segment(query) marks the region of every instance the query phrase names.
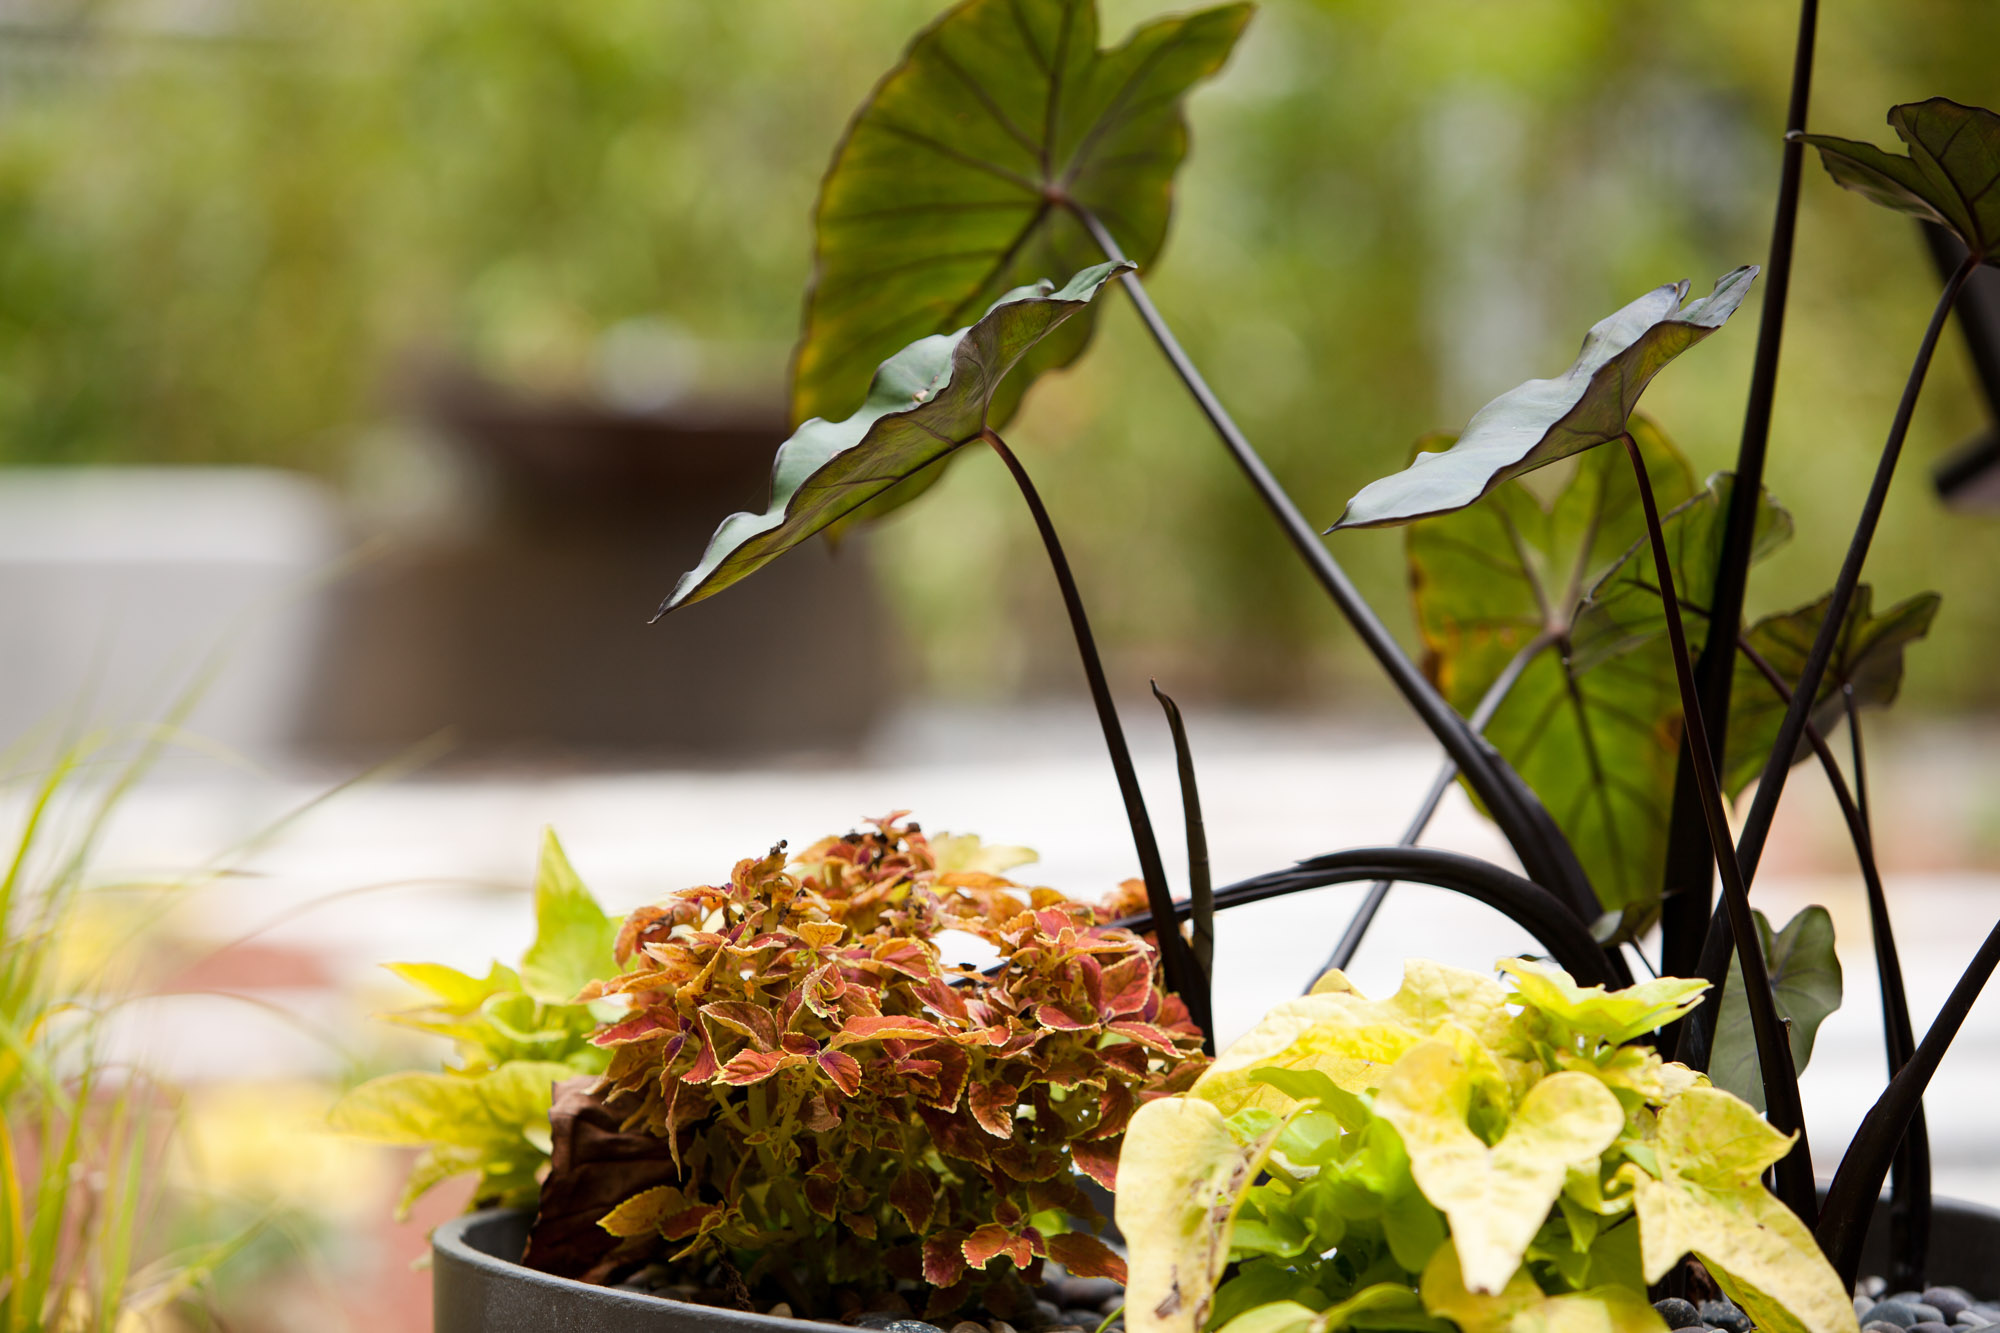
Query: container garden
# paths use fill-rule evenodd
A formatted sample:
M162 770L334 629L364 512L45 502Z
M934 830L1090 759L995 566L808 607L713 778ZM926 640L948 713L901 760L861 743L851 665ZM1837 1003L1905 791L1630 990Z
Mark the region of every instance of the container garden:
M537 886L538 938L515 971L404 970L433 1000L406 1020L458 1043L454 1069L364 1084L338 1117L354 1131L429 1145L413 1187L474 1170L479 1204L534 1208L523 1265L612 1284L648 1267L736 1306L843 1319L915 1299L934 1321L970 1310L1033 1326L1028 1285L1048 1262L1125 1284L1129 1333L1335 1333L1345 1327L1504 1333L1547 1327L1658 1333L1700 1315L1735 1333L1852 1333L1871 1220L1891 1291L2000 1270L1988 1214L1934 1211L1921 1095L2000 957L1996 925L1920 1042L1912 1027L1870 826L1862 713L1891 703L1938 598L1877 599L1860 574L1944 320L1976 268L2000 251L2000 115L1935 98L1890 112L1910 156L1803 131L1816 8L1804 5L1778 219L1738 468L1703 480L1638 402L1655 375L1727 326L1761 274L1740 266L1699 297L1669 282L1598 321L1563 374L1514 387L1349 500L1330 529L1404 527L1424 666L1395 640L1201 376L1145 290L1186 139L1180 99L1224 64L1250 14L1241 4L1160 19L1101 50L1088 0L964 0L922 33L853 120L824 181L788 438L777 450L767 508L726 518L660 608L681 616L819 535L840 533L913 500L968 446L996 453L1044 542L1124 802L1139 877L1094 907L1002 878L1018 860L902 821L741 862L729 878L608 921L550 843ZM1211 884L1193 751L1179 707L1155 687L1176 752L1188 868L1185 898L1173 894L1077 582L1026 466L1001 433L1035 377L1083 353L1098 298L1118 286L1314 578L1448 756L1400 844L1330 852L1224 887ZM1950 228L1963 246L1919 349L1846 558L1824 598L1746 623L1748 573L1792 528L1763 479L1795 213L1809 143L1837 183ZM1842 990L1825 910L1768 922L1749 897L1776 804L1795 766L1810 760L1837 796L1869 901L1889 1077L1822 1196L1812 1176L1797 1074ZM1311 989L1218 1053L1209 994L1218 910L1346 882L1371 886ZM1487 904L1529 932L1545 957L1500 959L1495 977L1413 959L1395 996L1362 997L1343 972L1396 882L1424 883ZM1511 846L1520 869L1418 845L1437 801L1460 780ZM513 1273L527 1320L577 1323L615 1300ZM516 1318L468 1275L505 1273L457 1249L443 1290L452 1320ZM1125 1256L1105 1246L1068 1170L1115 1187ZM952 964L940 944L955 933L981 939L998 957L984 970Z

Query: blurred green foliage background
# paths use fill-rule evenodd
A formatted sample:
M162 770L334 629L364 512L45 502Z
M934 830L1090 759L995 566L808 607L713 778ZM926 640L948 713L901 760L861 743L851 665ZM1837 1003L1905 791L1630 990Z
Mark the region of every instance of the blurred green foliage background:
M9 462L270 462L345 477L357 437L401 409L397 387L416 365L453 361L533 392L590 392L616 331L657 320L725 348L729 374L776 382L808 274L813 189L846 117L938 0L184 0L56 0L0 18L0 457ZM1195 146L1153 294L1309 516L1331 522L1350 493L1513 382L1566 367L1588 324L1655 284L1761 261L1767 244L1795 7L1771 0L1268 0L1230 70L1192 100ZM1120 300L1079 369L1042 383L1010 436L1038 475L1118 667L1209 698L1369 707L1384 696L1358 649L1272 529ZM1758 573L1752 613L1809 599L1829 584L1937 285L1911 224L1834 187L1810 165L1769 480L1799 519L1800 538ZM872 549L928 688L960 697L1074 686L1075 669L1031 528L996 464L977 455L877 533ZM1911 657L1910 701L1934 709L1998 704L2000 524L1941 511L1922 469L1983 423L1956 335L1934 372L1870 570L1883 601L1936 587L1946 598L1932 643ZM1986 0L1877 0L1824 15L1812 122L1824 131L1884 141L1889 104L1940 94L1983 105L2000 102L2000 9ZM1647 406L1705 472L1732 458L1755 333L1756 297L1734 325L1660 379ZM1335 550L1399 628L1408 623L1398 534L1335 537ZM1107 34L1164 6L1105 0Z

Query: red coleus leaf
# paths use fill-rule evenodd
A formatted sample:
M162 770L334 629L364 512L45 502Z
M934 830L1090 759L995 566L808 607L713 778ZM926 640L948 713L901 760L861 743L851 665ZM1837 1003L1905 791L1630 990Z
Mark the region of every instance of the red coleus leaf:
M672 909L664 906L643 906L632 912L621 926L614 947L614 957L621 966L627 963L642 943L651 943L656 926L662 928L660 934L673 923Z
M842 1225L849 1231L866 1240L874 1240L878 1233L877 1223L874 1217L861 1213L843 1213L840 1219Z
M1034 1243L1028 1235L1018 1235L997 1224L987 1224L978 1228L965 1238L960 1248L969 1267L984 1269L995 1258L1006 1256L1019 1268L1026 1268L1034 1258Z
M761 1051L770 1051L777 1047L779 1038L775 1017L768 1008L743 1001L717 1001L703 1006L700 1011L705 1020L749 1039Z
M832 1093L824 1089L818 1089L808 1094L801 1105L801 1119L810 1130L817 1133L826 1133L838 1127L842 1118Z
M1011 1137L1015 1125L1011 1111L1019 1097L1019 1089L1013 1084L996 1080L972 1085L967 1092L968 1108L978 1125L989 1134L1001 1138Z
M968 1116L946 1113L920 1104L917 1108L934 1144L943 1155L979 1164L989 1161L991 1139L977 1129Z
M1109 1017L1122 1017L1139 1013L1144 1009L1152 993L1153 974L1149 958L1144 953L1137 953L1115 962L1103 970L1102 985L1103 996L1102 1011Z
M807 1057L788 1051L763 1052L752 1050L741 1051L720 1069L720 1081L731 1086L746 1086L761 1082L783 1069L803 1062Z
M937 961L933 953L916 940L904 938L885 941L873 948L872 957L876 963L919 981L939 976Z
M1147 1023L1129 1020L1121 1020L1109 1024L1110 1031L1129 1038L1135 1042L1170 1056L1177 1054L1174 1038L1171 1033Z
M1134 1100L1130 1087L1122 1083L1112 1082L1100 1094L1096 1126L1084 1137L1095 1139L1122 1134L1135 1109Z
M946 1038L949 1034L936 1024L920 1018L885 1015L851 1017L832 1038L832 1044L837 1048L861 1041L895 1039L918 1040Z
M716 1077L719 1070L719 1062L712 1043L704 1041L697 1034L689 1033L686 1039L697 1047L693 1064L681 1077L682 1081L697 1084L707 1083Z
M1047 1257L1061 1264L1074 1277L1102 1277L1123 1283L1128 1279L1125 1261L1094 1235L1071 1232L1049 1237L1046 1242Z
M928 1173L917 1168L905 1167L892 1184L888 1196L890 1204L902 1215L912 1231L920 1234L928 1229L935 1206L935 1198L932 1181ZM927 1276L926 1280L937 1282Z
M1077 1140L1070 1143L1070 1156L1075 1167L1107 1189L1115 1192L1118 1158L1123 1138L1122 1134L1116 1137L1094 1140Z
M679 1031L681 1026L680 1015L670 1009L658 1008L644 1011L599 1030L591 1039L597 1046L608 1047L642 1040L656 1033Z
M1036 1021L1048 1028L1060 1031L1076 1031L1089 1029L1097 1026L1094 1022L1075 1016L1052 1004L1043 1004L1038 1006L1035 1012Z
M937 1288L952 1287L965 1276L967 1269L967 1258L961 1247L967 1236L963 1230L950 1230L925 1239L922 1249L922 1276L924 1281Z
M935 1059L939 1066L936 1095L925 1099L931 1105L946 1111L955 1109L969 1077L970 1059L964 1050L956 1045L940 1043L925 1049L924 1054Z
M911 992L923 1005L946 1019L962 1022L967 1020L968 1012L965 998L959 991L940 976L934 976L911 987Z
M846 1096L853 1097L860 1092L862 1072L859 1063L850 1055L844 1052L830 1050L819 1053L816 1058L821 1069Z
M834 1182L813 1173L807 1175L803 1182L803 1191L807 1204L815 1213L830 1220L837 1214L837 1188Z

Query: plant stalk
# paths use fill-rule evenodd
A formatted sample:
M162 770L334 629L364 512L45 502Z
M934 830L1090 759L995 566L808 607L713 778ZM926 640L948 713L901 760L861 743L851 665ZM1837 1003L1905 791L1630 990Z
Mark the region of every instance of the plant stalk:
M1543 631L1530 640L1508 663L1483 696L1468 721L1473 732L1482 733L1532 661L1557 640L1553 632ZM1328 958L1308 986L1327 970L1348 968L1395 880L1383 879L1373 883ZM1458 773L1458 766L1448 758L1432 781L1424 799L1398 845L1416 846Z
M1759 332L1727 517L1710 601L1713 623L1724 629L1708 636L1694 673L1711 755L1723 753L1731 704L1735 634L1741 622L1778 373L1793 256L1805 144L1787 136L1782 147L1779 187L1767 260ZM1697 967L1712 908L1711 877L1703 811L1685 735L1678 760L1663 879L1661 969L1664 975L1688 975ZM1804 131L1809 107L1819 0L1801 0L1786 125L1787 132Z
M990 428L980 434L1008 469L1032 515L1058 583L1122 797L1151 907L1163 920L1170 915L1173 902L1152 825L1079 592L1050 516L1026 471L1004 440ZM1166 987L1184 1000L1195 992L1195 971L1187 944L1176 928L1156 932Z
M1193 760L1182 714L1175 701L1152 682L1152 691L1166 714L1175 749L1178 775L1181 788L1187 848L1191 933L1189 951L1196 979L1192 994L1184 994L1192 1020L1204 1033L1204 1053L1215 1054L1213 1019L1214 899L1205 830Z
M1490 746L1475 733L1422 674L1366 602L1204 380L1152 302L1135 273L1127 272L1119 278L1144 324L1214 430L1310 570L1406 700L1464 774L1532 878L1550 887L1585 923L1596 919L1598 902L1568 842L1537 799ZM1110 261L1124 261L1122 250L1098 218L1073 200L1064 201Z
M1752 883L1791 764L1845 622L1938 339L1959 293L1977 264L1970 254L1946 284L1930 320L1904 388L1869 491L1822 621L1764 768L1743 825L1737 853L1742 883ZM1697 1068L1705 1069L1713 1037L1718 992L1691 1015L1683 1030L1682 1054ZM1716 986L1726 974L1733 942L1723 913L1712 914L1701 957L1700 975Z
M1637 443L1628 432L1622 439L1635 476L1660 590L1683 713L1683 735L1688 737L1714 859L1720 871L1729 923L1737 939L1748 943L1741 949L1743 978L1770 1123L1782 1133L1799 1135L1791 1152L1777 1164L1777 1195L1810 1226L1817 1217L1816 1197L1796 1076L1792 1066L1788 1037L1777 1015L1773 993L1747 896L1747 890L1729 830L1720 785L1704 728L1669 558L1649 477Z

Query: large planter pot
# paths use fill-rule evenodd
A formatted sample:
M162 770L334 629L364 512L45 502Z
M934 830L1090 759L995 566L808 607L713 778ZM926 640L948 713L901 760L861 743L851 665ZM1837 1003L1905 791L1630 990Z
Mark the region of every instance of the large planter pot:
M526 1212L497 1210L466 1215L437 1228L433 1235L434 1333L706 1333L780 1333L801 1328L835 1328L841 1326L736 1312L589 1285L524 1268L516 1262L524 1247L530 1219ZM1929 1277L1931 1282L1960 1285L1983 1297L2000 1293L2000 1210L1940 1199L1935 1206ZM1885 1271L1886 1217L1879 1209L1864 1249L1863 1272Z

